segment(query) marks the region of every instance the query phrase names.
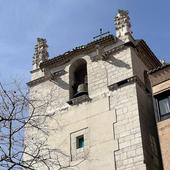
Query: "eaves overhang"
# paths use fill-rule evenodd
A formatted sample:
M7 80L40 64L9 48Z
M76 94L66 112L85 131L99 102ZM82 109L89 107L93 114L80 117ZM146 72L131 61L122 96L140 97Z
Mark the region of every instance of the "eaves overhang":
M105 46L116 43L117 42L117 38L116 37L112 35L107 35L109 36L106 36L97 40L91 42L85 45L84 45L77 47L76 47L70 51L68 51L63 54L57 56L53 58L41 63L40 66L41 70L42 69L51 65L58 63L62 64L69 61L72 58L76 56L84 53L88 53L92 51L93 51L96 46L96 45Z

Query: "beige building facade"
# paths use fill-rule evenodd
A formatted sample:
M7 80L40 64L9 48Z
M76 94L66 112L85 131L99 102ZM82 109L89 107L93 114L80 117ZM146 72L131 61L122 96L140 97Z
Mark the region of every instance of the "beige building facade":
M85 160L74 168L85 170L162 170L158 139L152 100L152 96L148 78L146 74L148 70L152 70L161 66L160 62L146 44L144 40L137 40L132 37L130 19L127 11L119 10L115 18L116 36L112 35L101 36L97 39L85 45L78 47L59 56L49 59L47 49L48 47L45 39L38 39L33 60L32 80L28 83L31 95L35 97L39 96L42 98L52 93L51 97L52 99L48 111L52 112L57 110L56 118L58 125L54 121L49 122L49 128L59 126L59 131L53 132L49 135L48 144L54 147L58 147L69 156L72 164L82 159Z

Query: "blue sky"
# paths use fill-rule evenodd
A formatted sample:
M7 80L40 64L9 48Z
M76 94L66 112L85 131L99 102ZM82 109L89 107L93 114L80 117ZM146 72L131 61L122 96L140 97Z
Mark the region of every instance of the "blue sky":
M32 62L32 58L37 37L46 38L48 42L50 58L73 48L74 47L91 41L95 35L99 34L99 30L101 27L105 31L109 31L115 35L115 31L113 22L113 18L116 14L118 9L127 9L130 14L132 25L133 34L136 39L144 39L159 59L164 59L170 62L170 49L169 45L170 33L170 16L169 12L170 4L169 0L160 1L162 0L144 0L140 1L134 0L0 0L0 81L10 82L15 79L22 81L24 83L30 79L29 71L31 70Z

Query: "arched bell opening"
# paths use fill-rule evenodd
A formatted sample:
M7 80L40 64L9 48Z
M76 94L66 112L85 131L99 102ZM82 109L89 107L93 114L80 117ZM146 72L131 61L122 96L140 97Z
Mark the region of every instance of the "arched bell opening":
M85 60L84 59L80 59L76 61L70 66L69 74L69 78L70 92L70 99L71 99L84 95L88 95L88 89L87 72L87 64Z

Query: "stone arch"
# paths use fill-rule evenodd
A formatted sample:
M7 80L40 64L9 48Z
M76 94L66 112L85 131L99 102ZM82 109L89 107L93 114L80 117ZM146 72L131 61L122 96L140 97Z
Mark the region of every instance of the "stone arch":
M78 97L82 95L88 95L88 82L87 77L88 79L87 72L87 64L86 60L82 59L78 59L72 63L69 69L69 93L70 99L72 99Z

